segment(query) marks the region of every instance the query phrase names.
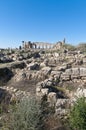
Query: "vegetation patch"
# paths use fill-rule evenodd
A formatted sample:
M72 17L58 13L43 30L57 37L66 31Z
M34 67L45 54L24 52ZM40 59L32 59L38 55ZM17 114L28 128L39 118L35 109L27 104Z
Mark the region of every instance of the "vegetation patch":
M69 121L70 127L74 130L86 130L86 98L84 97L82 97L78 99L77 100L72 108L70 112Z

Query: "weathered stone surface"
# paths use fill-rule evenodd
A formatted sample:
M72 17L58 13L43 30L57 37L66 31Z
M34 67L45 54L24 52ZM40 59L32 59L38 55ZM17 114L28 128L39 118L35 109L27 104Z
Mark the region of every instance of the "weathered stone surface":
M71 77L74 78L79 78L80 74L80 72L79 68L72 68L72 73Z
M57 75L58 75L59 78L61 74L61 72L59 71L52 71L51 74L52 76Z
M84 88L78 88L75 94L75 96L79 98L84 96L85 98L86 96L86 89Z
M45 82L46 86L50 87L48 86L52 86L53 82L52 84L52 79L46 79L45 81L44 79L44 84Z
M39 70L39 64L37 63L31 63L28 65L28 69L31 70Z
M55 113L58 117L59 115L59 119L60 118L67 116L68 112L66 109L63 109L59 108L55 110Z
M80 76L85 77L86 77L86 68L80 68Z
M65 71L67 68L67 64L61 66L57 69L60 71Z
M48 95L47 99L50 105L51 106L55 106L55 104L57 99L56 94L55 92L50 92Z
M40 87L36 87L36 95L37 95L41 92L41 88Z
M35 91L39 99L41 99L46 95L48 103L55 108L55 112L59 115L65 115L67 111L67 105L72 104L71 100L76 99L74 96L79 96L84 94L86 97L86 92L85 88L86 84L86 55L82 53L83 54L78 53L78 51L71 50L71 47L70 50L69 50L64 47L65 48L59 48L59 52L57 48L50 49L32 48L32 47L27 49L27 47L24 48L26 49L22 48L19 50L13 50L13 54L12 52L8 53L8 52L1 54L0 55L0 59L5 60L9 59L14 60L14 62L3 64L0 64L0 84L1 82L1 81L6 82L7 87L4 88L9 91L11 92L9 93L14 93L15 96L12 98L18 97L22 98L23 95L28 95L28 93L31 93L31 96L35 95ZM78 85L82 85L83 90L78 90L76 89L80 86ZM68 102L68 98L72 99ZM61 42L58 44L60 45L63 43ZM63 47L58 45L57 45L59 47ZM1 60L0 61L2 63Z
M0 59L0 63L8 63L13 61L13 59L6 56L4 57L3 55Z
M49 89L48 88L44 88L40 89L38 86L36 89L36 95L41 98L40 99L44 98L43 97L48 95L49 91Z
M83 58L83 64L86 63L86 58Z
M55 114L60 116L60 118L63 116L67 116L67 114L72 103L70 99L57 99L55 109Z
M70 99L57 99L56 103L56 107L55 105L56 109L60 108L63 109L61 108L66 108L68 104L69 100Z
M19 56L18 59L20 61L24 60L23 59L23 56Z
M67 75L65 72L61 74L61 79L67 81L71 79L71 77L68 73Z
M62 80L66 80L64 81L69 80L71 79L72 69L65 69L67 70L63 73L61 75Z
M71 75L72 73L72 69L66 69L65 73L68 75Z
M34 58L40 58L40 56L39 52L35 52L33 55Z
M54 52L56 53L53 54L56 58L59 57L59 53Z
M77 65L82 65L83 64L83 60L81 59L77 59L75 63Z
M46 67L46 65L43 61L40 65L41 69L43 67Z
M42 68L43 73L47 74L46 75L50 74L52 69L49 67L46 67Z
M44 95L48 95L49 91L49 89L47 88L43 88L45 89L41 89L41 93Z

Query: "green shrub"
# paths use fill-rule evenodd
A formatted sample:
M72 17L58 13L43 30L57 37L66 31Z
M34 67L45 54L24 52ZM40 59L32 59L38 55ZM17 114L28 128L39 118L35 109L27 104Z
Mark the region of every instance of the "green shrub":
M70 51L74 51L76 49L75 46L74 46L70 44L64 44L63 46L64 48L69 50Z
M86 53L86 43L81 43L77 46L77 50L79 50L84 53Z
M27 98L26 98L20 101L21 102L17 104L14 110L12 107L8 121L5 123L7 129L8 127L9 129L10 130L37 130L39 129L40 115L41 114L40 107L40 103L38 101L37 102L35 98L29 98L31 97Z
M86 98L84 97L82 97L78 99L77 100L70 113L70 117L69 122L70 120L70 126L71 126L73 130L86 130Z
M2 107L0 103L0 114L2 114Z

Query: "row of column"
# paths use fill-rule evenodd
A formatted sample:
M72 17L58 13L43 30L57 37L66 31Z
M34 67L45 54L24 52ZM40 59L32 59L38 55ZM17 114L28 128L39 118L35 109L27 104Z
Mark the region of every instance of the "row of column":
M23 47L25 49L46 49L53 48L53 44L48 44L44 43L40 44L42 43L32 43L29 41L30 42L26 42L22 41Z

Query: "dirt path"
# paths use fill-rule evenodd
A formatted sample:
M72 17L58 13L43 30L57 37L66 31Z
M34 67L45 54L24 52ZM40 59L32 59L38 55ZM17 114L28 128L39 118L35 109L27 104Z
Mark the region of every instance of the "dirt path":
M9 81L7 84L7 86L16 88L20 90L29 92L34 93L35 93L36 88L36 84L39 82L35 80L23 80L18 82Z

